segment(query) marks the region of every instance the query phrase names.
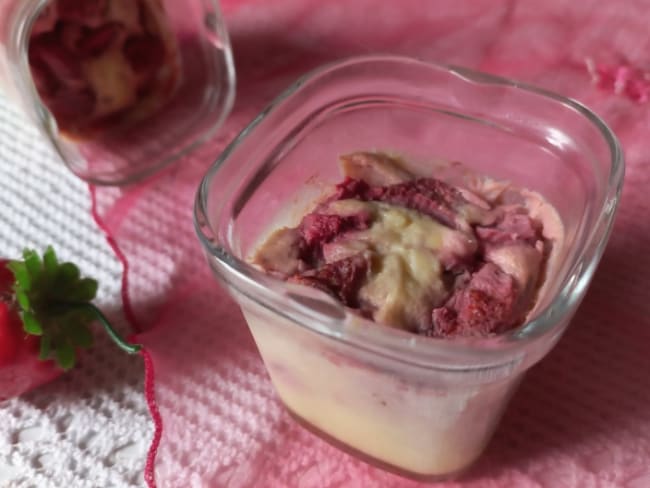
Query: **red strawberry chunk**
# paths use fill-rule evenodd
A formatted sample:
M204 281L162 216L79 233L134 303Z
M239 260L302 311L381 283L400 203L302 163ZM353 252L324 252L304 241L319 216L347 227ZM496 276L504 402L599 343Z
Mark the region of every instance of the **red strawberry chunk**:
M368 200L369 193L371 188L364 180L354 179L348 177L342 182L337 185L334 193L330 200L334 201L338 200L349 199Z
M20 343L22 326L19 317L12 308L10 301L12 298L12 287L14 283L14 278L13 274L7 267L8 262L3 259L0 263L0 367L9 363L15 358L20 347Z
M539 224L531 219L523 210L518 211L506 212L500 220L493 227L477 227L476 232L479 238L485 243L492 245L500 245L518 243L525 243L533 246L537 241L541 239L541 230Z
M87 89L83 90L71 90L65 89L57 92L56 96L51 98L47 102L48 107L57 119L58 123L73 123L86 116L94 109L95 101L95 96L93 92Z
M418 211L435 219L452 228L456 227L457 212L460 206L468 203L460 191L444 182L433 178L422 178L386 186L369 186L365 181L347 178L338 185L330 200L355 199L363 201L378 201Z
M11 363L17 355L20 345L20 329L16 323L18 318L7 303L0 301L0 367Z
M361 230L366 229L370 226L371 215L363 213L347 216L312 213L304 217L300 225L299 230L307 245L311 247L316 245L321 246L325 243L346 232L352 230Z
M298 229L301 238L300 249L300 258L305 262L314 265L321 261L323 254L323 246L338 237L350 231L367 229L370 226L371 218L370 214L364 213L347 216L312 213L304 217Z
M14 276L11 270L7 266L10 261L4 260L0 260L0 298L5 294L10 292L15 280Z
M122 24L116 22L112 22L103 25L95 29L86 30L82 35L77 44L78 49L81 55L87 57L93 57L101 54L112 45L124 28Z
M424 334L437 337L456 336L484 336L505 331L520 319L516 314L516 309L515 305L520 293L514 278L492 263L486 263L472 276L465 286L457 289L448 301L445 306L434 309L432 314L433 320L433 328Z
M430 178L419 179L385 187L374 187L370 193L370 199L400 206L417 211L436 219L452 228L456 227L455 221L458 207L467 202L460 192L455 188L439 180Z
M66 49L58 40L54 33L48 33L40 36L32 40L29 46L29 57L31 62L41 63L47 67L53 76L63 84L70 88L80 88L86 85L83 73L81 62L74 54Z
M148 76L156 72L165 60L165 46L160 38L149 34L129 36L124 45L124 55L134 71L141 75Z
M31 71L34 82L38 91L42 96L47 98L53 96L60 86L58 81L49 68L42 60L35 59L31 61Z
M89 24L99 19L107 9L109 0L57 0L57 12L60 20L69 21L74 21Z
M370 265L369 260L365 255L357 255L351 257L327 264L319 268L306 271L300 274L295 275L288 280L292 282L314 287L322 290L335 296L345 305L352 308L359 308L358 295L358 291L365 282Z

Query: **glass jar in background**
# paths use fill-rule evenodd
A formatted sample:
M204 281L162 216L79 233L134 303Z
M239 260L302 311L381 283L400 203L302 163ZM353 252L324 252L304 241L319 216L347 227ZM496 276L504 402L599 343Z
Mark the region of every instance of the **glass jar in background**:
M95 184L126 184L147 176L191 151L212 135L224 121L232 106L235 90L235 76L229 39L217 2L212 0L52 0L4 0L0 5L0 81L9 97L21 107L51 141L67 166L80 178Z

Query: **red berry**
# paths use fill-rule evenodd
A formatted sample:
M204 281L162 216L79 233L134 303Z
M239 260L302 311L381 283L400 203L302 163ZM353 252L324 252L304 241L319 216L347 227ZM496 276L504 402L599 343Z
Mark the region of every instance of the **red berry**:
M22 324L18 315L12 306L12 287L14 283L14 277L12 272L7 267L8 261L4 260L0 260L0 367L13 361L21 348Z
M0 301L0 367L10 363L14 360L18 353L21 346L20 327L20 322L14 311L12 311L7 303Z
M0 259L0 296L11 292L11 289L14 283L14 276L10 269L6 268L10 261Z
M14 274L7 268L8 260L0 260L0 401L20 395L59 376L63 372L51 361L41 361L38 357L40 341L38 337L28 335L24 332L21 320L13 305L13 294Z

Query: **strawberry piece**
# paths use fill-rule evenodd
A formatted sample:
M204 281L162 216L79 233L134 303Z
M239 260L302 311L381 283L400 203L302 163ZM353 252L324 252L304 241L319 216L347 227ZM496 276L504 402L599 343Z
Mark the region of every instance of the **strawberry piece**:
M158 37L148 34L130 36L126 41L123 48L123 52L132 69L139 75L147 79L153 76L165 61L165 47L162 41Z
M346 216L312 213L304 217L299 228L302 236L305 240L308 246L320 245L330 241L337 236L350 230L359 230L368 229L372 217L368 214L362 214Z
M45 98L49 98L55 95L60 86L60 84L47 65L40 59L31 59L31 71L33 80L40 95Z
M414 210L429 216L452 228L457 228L456 218L459 207L468 203L458 189L440 180L432 178L423 178L385 186L371 186L364 181L348 177L336 187L335 191L330 200L354 199L365 201L378 201Z
M529 217L522 209L520 212L508 212L503 216L491 227L476 227L476 234L485 243L492 245L499 245L521 243L533 245L542 238L540 225Z
M73 53L78 54L78 49L81 38L88 29L80 24L72 22L59 22L56 29L54 32L59 41L65 49Z
M88 89L78 90L63 89L58 91L55 96L47 100L49 108L59 123L66 124L70 124L79 123L79 120L88 116L93 109L95 104L95 96L93 92Z
M6 293L10 292L11 288L14 283L14 276L10 269L9 270L7 266L10 261L4 260L0 260L0 296Z
M47 66L54 77L67 87L72 89L79 88L83 88L87 83L84 78L82 65L80 60L60 43L57 35L53 32L38 36L31 41L29 47L29 56L30 62L42 63L43 65Z
M0 367L12 362L18 353L20 346L20 339L19 328L17 331L16 322L20 328L20 322L15 312L11 310L8 304L0 300Z
M418 211L435 219L452 228L456 228L456 216L458 207L466 202L461 193L454 187L440 180L429 178L421 178L416 180L383 187L373 187L370 194L370 199L404 207Z
M74 21L88 25L100 19L107 10L109 0L58 0L57 5L57 12L60 20L67 21Z
M307 262L312 263L316 263L322 258L323 252L323 245L333 240L343 234L350 231L368 229L371 223L371 215L367 213L361 213L354 215L346 216L311 213L304 217L299 227L300 236L302 236L300 257Z
M124 31L123 25L116 22L112 22L103 25L95 29L90 29L85 31L77 42L77 48L81 55L85 57L93 57L101 54L113 44L118 37L120 33Z
M356 308L360 306L358 299L358 292L366 279L370 265L368 257L361 254L327 264L319 268L306 271L289 278L289 282L310 286L319 289L328 293L339 299L345 305L349 307Z
M332 201L348 199L368 200L371 189L370 185L363 180L347 177L345 180L337 185L334 193L330 199Z
M513 277L504 272L493 263L486 263L475 273L471 277L464 287L458 288L450 298L445 306L434 309L432 313L433 327L429 330L421 331L426 335L431 335L436 337L465 336L481 335L485 336L507 330L521 318L517 314L515 304L521 291Z

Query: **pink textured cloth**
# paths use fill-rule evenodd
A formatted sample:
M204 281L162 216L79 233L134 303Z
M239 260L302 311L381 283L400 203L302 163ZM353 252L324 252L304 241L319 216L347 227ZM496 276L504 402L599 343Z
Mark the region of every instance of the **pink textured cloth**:
M650 367L650 301L646 295L650 269L650 228L647 224L650 201L647 196L650 173L647 142L650 119L650 107L628 94L625 76L615 91L607 66L632 65L637 81L650 65L650 1L548 0L438 0L432 1L316 0L232 1L221 2L233 42L238 74L238 99L233 113L217 137L192 156L148 182L126 189L96 189L98 213L128 261L128 294L142 333L139 338L149 351L163 428L155 464L155 479L160 487L351 487L416 486L410 482L371 467L335 449L295 424L278 402L237 305L213 282L192 226L192 204L200 178L228 141L298 74L325 61L367 52L398 53L467 66L528 81L586 102L610 124L623 142L628 166L623 200L610 244L586 298L570 328L555 350L528 374L482 460L465 478L439 487L609 487L642 488L650 486L650 391L647 378ZM593 84L585 60L592 59L609 78L599 80L605 91Z

